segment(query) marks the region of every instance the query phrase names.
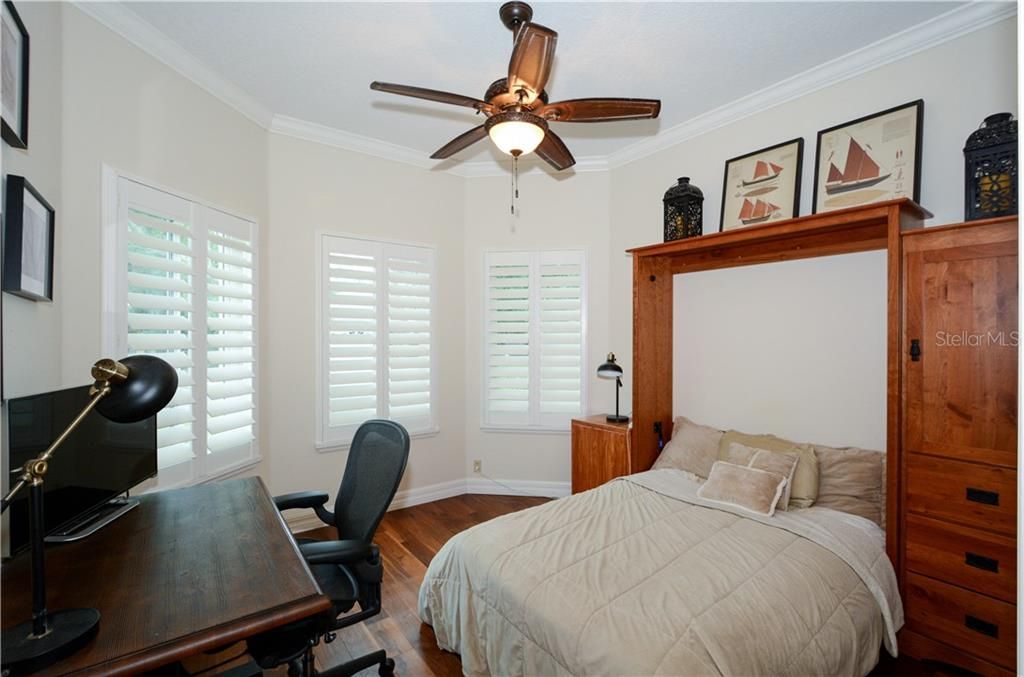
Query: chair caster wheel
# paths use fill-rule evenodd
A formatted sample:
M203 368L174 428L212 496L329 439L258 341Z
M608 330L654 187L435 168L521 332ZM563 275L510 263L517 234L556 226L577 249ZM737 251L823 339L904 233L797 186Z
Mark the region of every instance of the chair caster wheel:
M382 676L389 676L394 674L395 668L395 664L394 659L388 658L381 665L377 673Z

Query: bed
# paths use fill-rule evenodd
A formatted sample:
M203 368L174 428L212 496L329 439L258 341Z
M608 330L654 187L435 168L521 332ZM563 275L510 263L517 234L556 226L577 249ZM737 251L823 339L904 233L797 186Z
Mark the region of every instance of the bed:
M433 627L440 648L461 654L464 675L866 675L877 662L880 645L896 656L896 633L904 619L893 568L885 554L884 531L866 518L816 506L763 517L704 500L697 495L699 484L677 469L659 469L620 478L591 491L494 519L454 536L431 562L419 593L420 618Z

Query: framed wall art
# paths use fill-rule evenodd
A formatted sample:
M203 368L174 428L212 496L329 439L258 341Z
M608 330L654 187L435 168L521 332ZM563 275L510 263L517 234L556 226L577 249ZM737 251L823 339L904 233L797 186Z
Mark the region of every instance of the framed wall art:
M725 164L720 225L720 232L791 218L798 216L803 148L803 138L798 138L728 160Z
M2 290L35 301L52 301L55 224L55 211L24 177L8 175L6 181L6 198L4 220L4 252Z
M13 3L5 0L1 8L0 25L0 51L0 76L3 80L0 84L0 134L5 142L13 147L27 149L28 131L29 53L29 35Z
M921 139L924 101L918 100L818 132L814 179L813 214L905 197L920 201L920 185Z

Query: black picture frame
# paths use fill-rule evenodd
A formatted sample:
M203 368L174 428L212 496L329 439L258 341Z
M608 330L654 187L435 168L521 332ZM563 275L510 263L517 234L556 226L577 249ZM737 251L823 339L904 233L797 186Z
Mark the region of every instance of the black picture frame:
M798 137L793 139L762 148L742 155L731 158L725 161L723 172L723 186L720 211L719 232L725 232L725 214L729 184L729 170L732 163L796 144L797 146L796 155L795 180L793 201L791 218L799 217L804 148L804 137Z
M817 138L813 184L812 214L820 213L818 204L821 163L822 141L824 135L828 134L909 108L916 107L915 124L915 146L913 154L914 174L911 200L920 203L921 169L921 163L923 146L922 139L924 104L924 99L918 99L900 105L867 115L821 130L817 134ZM869 204L874 201L870 201L862 204Z
M12 20L21 35L21 55L18 88L20 99L18 103L19 111L19 119L15 130L10 121L0 114L0 136L10 146L21 149L27 149L28 139L29 105L29 82L30 78L29 59L30 54L29 41L29 35L22 20L13 3L9 0L4 0L2 11L6 14L9 13Z
M54 248L55 242L55 210L45 199L23 176L8 175L6 181L6 197L4 218L3 263L2 290L33 301L53 301ZM41 287L39 291L24 286L23 264L26 244L26 195L30 196L45 211L47 223L42 226L42 230L45 234L45 250L42 254L38 263L46 267L42 272ZM34 233L30 235L38 244L40 232L38 223L33 224Z

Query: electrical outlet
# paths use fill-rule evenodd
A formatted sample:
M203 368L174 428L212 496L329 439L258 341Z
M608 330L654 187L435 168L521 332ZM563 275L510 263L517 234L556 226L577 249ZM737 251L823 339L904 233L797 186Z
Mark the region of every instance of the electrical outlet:
M482 472L482 461L476 458L473 462L473 472L478 474Z

